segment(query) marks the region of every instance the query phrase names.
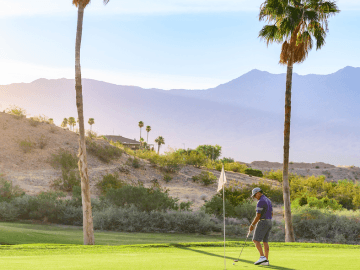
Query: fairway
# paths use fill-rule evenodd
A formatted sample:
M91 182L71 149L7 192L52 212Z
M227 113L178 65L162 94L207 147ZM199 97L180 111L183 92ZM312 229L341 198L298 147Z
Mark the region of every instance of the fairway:
M17 269L29 269L33 270L48 269L145 269L153 270L162 269L208 269L224 269L223 248L217 243L213 243L214 247L209 243L192 243L194 244L164 245L109 246L52 245L26 245L0 246L0 264L8 270ZM288 270L293 269L305 270L332 269L359 269L360 260L359 255L360 250L358 246L323 245L319 244L313 245L300 244L290 245L274 243L275 247L271 248L270 266L254 266L253 262L258 259L258 253L252 245L246 246L239 262L234 267L233 262L239 254L241 243L230 242L226 252L227 269L256 269L263 268Z

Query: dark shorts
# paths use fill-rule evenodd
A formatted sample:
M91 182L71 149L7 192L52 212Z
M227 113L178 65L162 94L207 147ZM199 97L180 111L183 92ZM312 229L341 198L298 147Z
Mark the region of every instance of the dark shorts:
M272 226L272 220L270 219L264 219L266 220L261 220L257 223L254 234L253 235L253 240L255 240L259 242L268 242L269 236Z

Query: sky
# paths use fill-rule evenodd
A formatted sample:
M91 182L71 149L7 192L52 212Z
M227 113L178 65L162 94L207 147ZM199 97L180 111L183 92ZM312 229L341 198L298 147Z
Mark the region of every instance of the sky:
M264 0L134 0L130 1L112 0L105 7L101 0L93 0L85 10L83 36L81 52L82 77L94 79L122 85L134 85L146 88L177 89L207 89L232 80L254 69L277 73L286 73L286 67L278 65L280 45L275 44L267 46L258 36L259 31L265 23L258 20L259 7ZM39 78L55 79L62 78L74 78L74 53L77 17L77 9L72 5L72 1L56 0L0 0L0 85L33 81ZM329 30L325 47L318 51L313 50L305 62L294 67L294 72L302 75L309 74L330 74L346 66L360 67L360 52L357 48L360 43L359 27L360 23L360 0L339 0L338 5L342 12L329 20Z

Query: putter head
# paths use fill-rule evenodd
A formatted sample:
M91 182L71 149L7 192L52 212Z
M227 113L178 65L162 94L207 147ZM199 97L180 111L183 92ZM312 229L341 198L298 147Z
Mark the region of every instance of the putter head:
M238 260L234 260L234 262L238 262Z

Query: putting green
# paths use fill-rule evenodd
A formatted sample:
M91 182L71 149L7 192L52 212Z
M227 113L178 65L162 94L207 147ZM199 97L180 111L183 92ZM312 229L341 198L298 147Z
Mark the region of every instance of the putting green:
M192 243L194 244L162 245L112 246L51 245L28 245L0 246L0 264L8 270L17 269L30 270L57 269L127 269L131 270L142 269L154 270L163 269L197 269L201 270L218 269L224 269L223 248L216 242L213 247L208 243ZM258 259L258 253L252 245L246 246L239 261L233 265L233 260L237 258L241 249L241 243L229 243L230 247L226 248L226 257L227 269L256 269L263 268L288 270L293 269L305 270L338 269L359 269L360 261L360 246L320 245L306 245L299 244L291 245L274 243L270 253L270 266L254 266L253 262Z

